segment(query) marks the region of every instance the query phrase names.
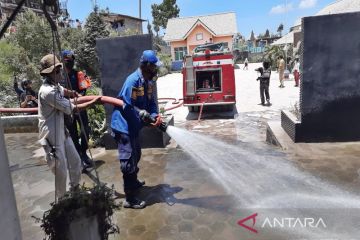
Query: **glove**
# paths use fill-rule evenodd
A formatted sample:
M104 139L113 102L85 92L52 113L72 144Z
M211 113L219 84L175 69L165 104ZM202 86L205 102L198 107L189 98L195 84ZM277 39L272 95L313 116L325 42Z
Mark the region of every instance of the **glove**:
M149 113L145 110L140 110L139 113L140 119L145 123L150 123L151 121L150 122L151 117Z
M156 118L156 122L154 123L152 123L150 124L156 127L159 127L162 123L163 122L161 117L159 114Z

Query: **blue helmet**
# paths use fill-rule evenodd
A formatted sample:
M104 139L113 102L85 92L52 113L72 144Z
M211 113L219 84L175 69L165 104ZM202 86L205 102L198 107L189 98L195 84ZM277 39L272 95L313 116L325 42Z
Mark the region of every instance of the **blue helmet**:
M75 58L74 52L70 50L63 50L61 53L63 59L66 60L74 60Z
M158 66L160 66L162 65L161 61L159 61L158 57L157 57L155 52L152 50L145 50L142 55L140 59L140 63L150 63L154 64Z

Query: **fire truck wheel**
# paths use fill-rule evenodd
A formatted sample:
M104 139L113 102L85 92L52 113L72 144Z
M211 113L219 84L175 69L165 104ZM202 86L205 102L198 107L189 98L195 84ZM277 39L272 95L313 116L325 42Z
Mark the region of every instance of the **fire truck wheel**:
M189 113L190 112L198 112L199 111L199 107L195 106L188 106Z
M233 111L234 107L234 105L226 105L225 110L226 111L230 111L228 112Z

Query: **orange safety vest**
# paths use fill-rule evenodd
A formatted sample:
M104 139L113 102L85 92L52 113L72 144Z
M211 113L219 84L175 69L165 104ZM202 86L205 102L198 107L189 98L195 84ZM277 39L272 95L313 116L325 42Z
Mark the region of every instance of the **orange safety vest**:
M77 71L78 87L80 91L87 89L91 87L91 79L81 71L79 71L78 73Z

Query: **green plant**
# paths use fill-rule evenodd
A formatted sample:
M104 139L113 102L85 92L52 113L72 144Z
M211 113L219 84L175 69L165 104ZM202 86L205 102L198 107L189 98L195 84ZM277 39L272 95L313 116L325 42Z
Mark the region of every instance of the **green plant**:
M288 45L288 47L287 51L283 50L286 48L284 46L280 46L274 45L276 46L268 46L265 48L264 59L269 60L271 63L272 70L275 70L277 66L277 59L279 56L283 56L285 60L285 57L292 56L293 52L293 47Z
M68 240L69 226L72 221L77 218L78 210L81 209L85 212L85 217L96 216L98 221L99 233L102 240L107 240L110 234L119 233L119 228L113 223L111 218L115 211L120 209L120 205L116 203L114 199L115 193L114 187L108 188L104 185L100 185L89 188L83 185L75 188L68 192L61 198L57 202L51 203L51 209L45 212L42 219L36 219L41 222L41 227L46 235L45 240Z
M162 116L166 115L165 114L165 107L163 106L159 108L161 109L159 111Z
M174 18L179 16L180 9L176 3L176 0L163 0L162 3L158 4L152 4L151 7L152 11L151 12L153 17L153 21L154 31L155 31L157 36L159 35L160 28L161 26L164 30L165 29L168 21L168 19Z
M300 120L301 118L301 113L300 109L299 104L298 102L295 102L295 104L291 106L290 110L289 111L295 116L297 120Z
M90 134L90 138L94 143L95 146L101 145L101 139L103 135L106 130L106 114L104 106L99 104L87 110L88 117L89 121L89 126L91 130ZM100 95L99 90L96 88L91 88L87 90L87 95Z
M166 68L169 73L171 70L171 55L160 53L159 52L158 56L160 60L163 64L162 68L163 67Z
M285 56L285 51L279 46L266 46L264 55L264 59L266 59L270 61L271 63L272 70L275 70L277 67L277 58L280 56Z

